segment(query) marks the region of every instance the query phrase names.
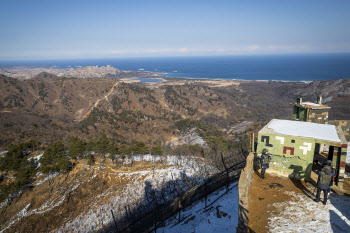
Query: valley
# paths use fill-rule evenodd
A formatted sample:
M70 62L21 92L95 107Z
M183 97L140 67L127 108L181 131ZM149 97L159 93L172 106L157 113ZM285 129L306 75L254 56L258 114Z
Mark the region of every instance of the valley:
M350 119L350 81L346 79L325 81L303 82L180 79L164 77L144 72L129 72L119 71L113 74L109 73L94 77L66 77L58 73L38 73L29 78L16 78L0 74L0 162L1 232L30 231L46 231L67 232L73 229L77 232L108 230L112 223L111 209L121 229L126 217L125 206L140 215L154 206L172 199L211 176L244 159L250 149L250 133L256 133L273 118L291 119L292 113L291 103L301 96L304 100L315 101L317 96L323 96L324 103L330 106L330 119ZM142 82L138 79L159 78L159 82Z

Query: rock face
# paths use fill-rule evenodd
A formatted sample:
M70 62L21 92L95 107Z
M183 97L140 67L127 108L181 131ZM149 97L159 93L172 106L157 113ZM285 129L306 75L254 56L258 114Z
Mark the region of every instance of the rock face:
M113 75L117 75L121 72L119 70L113 67L109 66L104 66L100 67L94 66L89 66L85 67L79 68L61 69L48 69L46 72L56 75L60 77L65 77L86 78L102 78L107 77Z
M1 68L0 70L0 74L2 74L8 77L10 77L22 80L30 79L34 77L40 73L48 70L48 67L27 66L19 66L17 67L9 67Z
M44 67L9 67L0 69L0 74L10 77L22 80L30 79L36 77L39 73L44 72L48 73L53 74L59 77L64 77L87 78L103 78L117 75L121 73L120 70L110 66L104 66L100 67L94 66L88 66L86 67L78 68L60 69L56 69Z
M185 134L175 138L169 142L170 147L171 146L184 145L182 144L194 145L198 144L204 146L202 145L206 145L206 143L202 137L198 135L197 128L192 128Z

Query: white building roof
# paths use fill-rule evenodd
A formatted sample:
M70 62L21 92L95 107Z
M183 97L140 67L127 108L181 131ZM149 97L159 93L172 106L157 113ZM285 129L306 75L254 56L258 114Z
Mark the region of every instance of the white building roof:
M270 128L273 132L269 132L272 133L294 136L312 138L320 140L324 140L329 141L341 143L342 141L338 134L337 128L333 125L322 124L307 122L286 120L272 119L269 124L264 127L261 131L269 131Z
M303 105L318 106L322 106L323 105L319 104L308 102L302 102Z

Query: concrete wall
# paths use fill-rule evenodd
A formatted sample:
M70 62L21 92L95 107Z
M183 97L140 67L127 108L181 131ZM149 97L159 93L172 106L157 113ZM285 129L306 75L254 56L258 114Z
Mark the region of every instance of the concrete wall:
M248 199L251 180L254 169L253 170L254 164L254 153L251 152L248 156L246 160L246 166L241 172L239 183L238 188L239 186L239 220L236 233L237 232L247 232L249 219L248 204Z
M273 172L283 176L288 176L292 175L296 178L309 178L311 174L313 159L314 158L315 142L314 140L300 137L289 136L285 135L268 134L264 134L258 133L258 144L257 153L260 154L265 147L273 158L270 164L270 169L267 169L267 172Z

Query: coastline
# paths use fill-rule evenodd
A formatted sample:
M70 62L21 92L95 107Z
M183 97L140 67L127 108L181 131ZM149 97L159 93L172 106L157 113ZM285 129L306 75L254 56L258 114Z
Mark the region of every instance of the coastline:
M173 79L190 80L199 80L197 81L204 80L211 80L232 81L243 81L252 82L250 81L257 82L285 82L289 83L293 82L310 83L314 81L310 81L303 80L299 81L283 80L267 80L269 79L263 80L257 80L239 79L232 79L214 78L202 78L184 77L175 77L165 76L161 76L157 75L160 77L165 79L170 78L168 79ZM316 80L315 81L319 81L317 80Z
M130 77L126 78L121 78L120 80L125 82L132 83L142 82L137 78L148 79L158 79L162 81L155 83L166 82L181 82L185 81L207 83L205 82L216 83L221 82L225 83L232 82L265 82L263 83L273 82L293 83L293 82L309 84L314 81L300 80L283 80L265 79L255 80L234 78L230 79L226 78L207 78L187 77L171 76L171 74L166 72L157 71L137 70L119 70L113 66L108 65L106 66L79 66L64 68L57 68L57 66L45 66L47 65L39 66L24 66L2 67L0 69L0 74L1 74L15 78L24 79L29 79L34 77L40 73L45 72L53 73L49 70L54 70L59 71L66 72L74 70L75 71L82 69L86 69L91 67L97 69L112 68L118 71L122 72L126 74L130 74ZM64 76L63 74L58 76ZM146 83L152 83L151 81ZM101 78L101 76L98 77Z

